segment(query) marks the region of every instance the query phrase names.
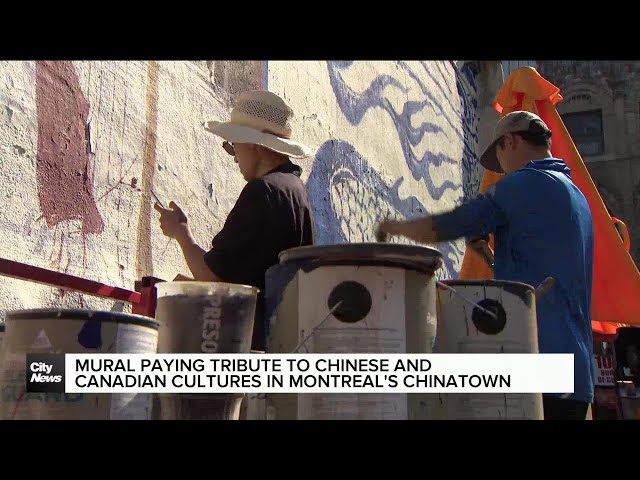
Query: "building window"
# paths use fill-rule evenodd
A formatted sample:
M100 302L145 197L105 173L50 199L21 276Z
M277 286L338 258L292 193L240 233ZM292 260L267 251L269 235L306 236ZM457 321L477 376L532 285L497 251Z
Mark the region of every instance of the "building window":
M604 138L602 116L602 111L598 109L584 112L569 113L562 115L562 119L579 151L583 157L600 155L604 154Z

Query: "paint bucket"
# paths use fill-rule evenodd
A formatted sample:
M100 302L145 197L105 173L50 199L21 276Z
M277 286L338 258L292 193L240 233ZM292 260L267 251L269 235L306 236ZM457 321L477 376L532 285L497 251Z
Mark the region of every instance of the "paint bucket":
M266 408L265 395L260 393L251 392L246 394L244 397L241 409L240 420L266 420ZM253 350L249 353L258 354L264 354L265 352L261 350Z
M364 243L297 247L280 253L280 264L270 268L266 274L265 312L268 323L268 353L430 353L436 336L436 270L441 267L442 255L435 249L418 246L380 243ZM425 419L430 417L429 402L435 395L409 394L267 394L266 399L266 419Z
M8 312L6 318L6 333L3 344L0 366L0 381L2 396L0 410L2 419L79 420L107 420L111 419L146 420L150 418L151 396L147 394L125 393L121 394L57 393L25 393L26 353L120 353L125 354L156 353L159 324L150 318L117 312L67 309L38 309Z
M526 284L507 281L483 280L479 281L447 281L438 286L438 333L435 350L439 353L539 353L534 288ZM447 419L543 419L542 394L517 394L463 393L459 394L440 394L442 408L440 415ZM492 312L495 316L490 315L482 309Z
M157 294L156 320L160 323L158 353L202 353L206 354L225 353L250 353L258 289L254 287L220 282L188 282L167 282L156 284ZM243 394L175 394L163 393L155 396L154 418L165 420L239 420Z
M629 327L621 327L617 329L614 345L616 368L616 378L617 376L616 389L618 394L619 408L619 415L622 420L640 420L640 327L631 326Z
M617 390L619 406L619 418L622 420L640 420L640 388L630 381L619 381L617 384Z
M612 336L606 336L593 333L593 339L594 377L595 381L594 390L594 400L592 405L593 413L593 417L597 420L616 420L618 412L618 398L616 392L615 361L613 350Z

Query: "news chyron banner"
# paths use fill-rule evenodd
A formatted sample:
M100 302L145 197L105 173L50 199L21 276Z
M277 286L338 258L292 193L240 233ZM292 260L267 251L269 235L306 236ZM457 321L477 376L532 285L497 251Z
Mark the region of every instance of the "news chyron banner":
M91 393L481 393L574 393L574 359L572 354L297 354L49 354L27 354L26 392Z

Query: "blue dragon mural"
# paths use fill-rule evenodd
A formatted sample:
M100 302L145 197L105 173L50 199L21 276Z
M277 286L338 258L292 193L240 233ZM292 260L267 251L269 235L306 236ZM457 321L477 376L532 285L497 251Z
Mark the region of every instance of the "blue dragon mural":
M459 69L464 78L456 77L456 86L461 105L455 105L453 97L443 86L453 74L451 62L420 62L420 74L405 62L397 62L400 77L382 74L376 76L364 90L357 92L345 81L343 73L351 67L354 62L327 62L328 73L337 104L341 112L351 125L358 127L369 109L379 108L388 114L395 127L395 132L385 132L386 135L393 135L401 147L403 158L414 179L424 185L430 198L437 201L449 190L457 191L462 187L462 195L458 203L475 195L479 188L480 172L475 153L478 140L476 119L477 95L475 77L478 72L475 63L467 62ZM376 223L384 217L408 218L428 214L427 208L414 195L403 199L398 191L405 179L401 176L392 184L388 184L370 162L358 152L357 146L342 140L330 140L321 145L317 152L307 184L315 217L318 244L341 243L362 240L372 240ZM463 146L462 158L453 158L443 153L434 153L427 145L434 135L442 131L443 120L449 135L452 131ZM455 277L464 252L455 241L436 246L443 254L443 267L437 275L441 278ZM420 88L422 99L403 102L402 112L397 112L390 100L382 93L390 85L407 94L406 77ZM459 166L462 170L462 184L447 179L439 183L433 181L430 168L447 164ZM412 115L425 110L439 118L439 124L427 121L415 127L411 121ZM426 151L420 158L415 154L414 147L427 143ZM422 78L431 78L431 85L426 85Z

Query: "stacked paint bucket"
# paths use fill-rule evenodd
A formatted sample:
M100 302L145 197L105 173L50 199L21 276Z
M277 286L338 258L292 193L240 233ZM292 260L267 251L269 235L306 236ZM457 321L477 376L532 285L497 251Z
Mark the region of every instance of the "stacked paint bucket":
M534 292L533 287L517 283L489 281L468 282L462 281L444 283L436 281L436 274L441 265L441 253L436 249L418 246L382 243L328 245L295 248L281 253L280 264L268 270L266 280L266 310L270 353L538 353ZM266 396L260 418L275 419L542 419L541 394L482 394L364 394L360 395L326 394L275 394Z
M616 369L615 367L616 387L618 402L618 418L622 420L640 420L640 327L633 326L631 327L621 327L617 329L616 337L614 341L615 359Z
M146 420L155 419L239 419L243 395L171 394L92 394L26 393L26 353L33 353L249 353L250 349L258 289L248 286L220 283L190 282L168 282L155 285L158 293L156 318L107 311L48 309L14 311L7 314L6 331L2 337L0 360L0 387L2 391L0 406L0 419L89 419L105 420L112 419Z
M295 248L281 253L280 264L268 270L266 280L266 310L268 325L268 353L431 353L436 334L436 271L441 267L441 253L435 249L408 245L373 243L328 245ZM275 394L265 396L264 419L394 419L403 420L432 418L433 395L413 394Z
M489 280L467 281L444 281L438 285L438 334L435 349L436 353L538 353L537 327L535 303L535 291L532 286L515 282ZM543 420L542 397L540 393L513 394L491 393L465 393L461 394L440 394L438 418L455 419L486 419Z
M443 257L437 249L409 245L377 243L326 245L296 248L280 253L280 263L267 271L265 299L268 353L538 353L534 288L528 285L491 281L436 281ZM214 282L167 282L158 284L156 319L121 313L84 310L29 310L8 312L0 357L1 419L240 419L243 394L36 394L24 392L26 353L250 353L258 289L254 287ZM542 419L542 407L540 394L483 394L427 394L283 394L249 397L249 419Z
M2 393L0 404L0 418L8 420L106 420L110 419L149 420L151 412L151 397L147 394L90 394L40 393L26 392L26 353L121 353L126 354L153 353L157 350L158 322L146 317L116 312L73 309L36 309L7 312L4 335L2 340L0 360L0 386Z
M160 324L158 353L194 353L215 354L250 353L258 291L256 287L218 282L170 282L157 284L157 303L156 318ZM244 394L166 394L157 394L154 409L153 418L163 420L240 420Z

